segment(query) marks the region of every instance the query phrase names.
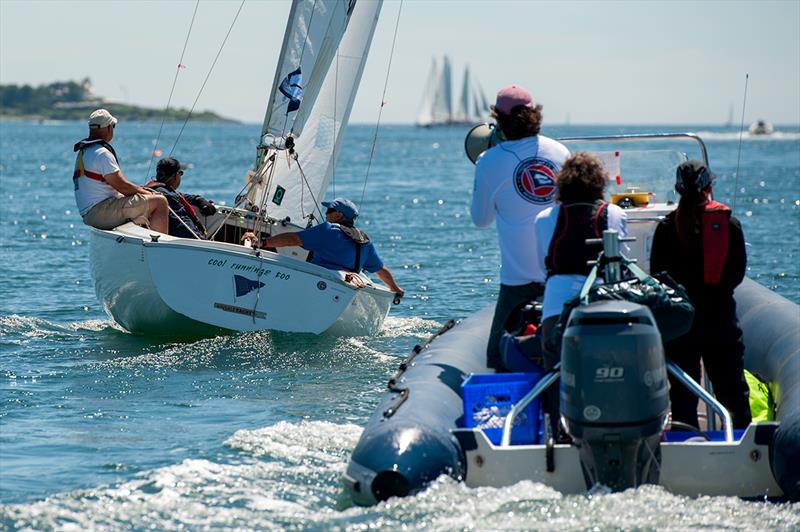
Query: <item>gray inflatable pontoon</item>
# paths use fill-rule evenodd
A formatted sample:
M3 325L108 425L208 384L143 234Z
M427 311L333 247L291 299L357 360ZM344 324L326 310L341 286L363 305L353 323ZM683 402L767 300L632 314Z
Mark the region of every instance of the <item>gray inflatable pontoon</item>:
M345 486L357 504L370 505L393 496L410 495L424 489L429 482L444 474L473 485L505 485L518 481L512 462L504 468L499 465L496 474L481 477L470 483L468 470L475 469L467 455L476 451L475 437L464 437L461 384L471 373L492 373L485 365L485 350L493 309L489 307L456 324L448 323L422 346L416 346L389 383L389 387L355 447L344 477ZM766 470L774 479L765 479L763 496L796 500L800 497L800 349L800 307L749 279L745 279L735 293L746 349L746 367L779 385L778 427L773 423L751 424L752 439L767 451L762 458L762 476ZM555 460L567 474L576 475L577 455L570 445L555 445ZM711 481L722 485L709 488L710 495L727 493L725 484L735 484L727 474ZM740 459L751 463L760 451L752 449ZM691 469L698 469L690 454L682 457ZM491 465L487 455L477 462L485 470ZM734 464L722 462L719 466L729 472L734 470ZM533 477L529 480L546 482L548 473L540 471L542 478ZM498 448L483 441L481 446L486 451ZM712 461L711 457L698 455L697 460ZM521 451L534 446L518 446ZM703 486L694 489L702 495ZM663 444L665 462L668 454ZM576 462L567 468L566 461Z

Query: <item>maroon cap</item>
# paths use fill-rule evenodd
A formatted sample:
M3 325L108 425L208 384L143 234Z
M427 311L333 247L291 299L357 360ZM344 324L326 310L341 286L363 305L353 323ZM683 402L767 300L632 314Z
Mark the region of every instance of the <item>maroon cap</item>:
M499 90L496 98L495 109L504 114L509 114L514 107L519 106L533 107L533 100L530 92L518 85L510 85Z

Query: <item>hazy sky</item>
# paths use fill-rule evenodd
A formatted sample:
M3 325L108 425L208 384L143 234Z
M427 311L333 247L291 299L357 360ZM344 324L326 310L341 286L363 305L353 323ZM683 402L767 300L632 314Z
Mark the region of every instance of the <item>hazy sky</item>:
M454 85L459 87L462 68L467 62L492 101L497 89L512 82L526 86L544 106L545 121L583 123L713 124L726 122L733 105L736 124L740 119L745 73L750 74L745 122L761 118L782 124L800 125L800 1L613 2L455 1L408 0L404 1L383 120L386 124L415 121L432 57L449 54L454 68ZM90 77L100 95L153 107L164 107L195 5L195 1L34 1L0 0L0 82L37 84ZM262 122L289 7L288 1L248 0L197 106L248 122ZM173 103L190 107L240 3L239 0L219 1L201 0ZM400 2L385 1L351 121L375 123Z

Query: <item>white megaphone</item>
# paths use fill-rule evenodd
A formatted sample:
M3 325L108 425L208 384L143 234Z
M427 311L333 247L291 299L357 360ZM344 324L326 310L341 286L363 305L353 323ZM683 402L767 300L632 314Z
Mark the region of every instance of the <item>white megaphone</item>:
M467 156L472 163L476 163L478 157L485 151L505 141L506 140L501 131L493 124L482 123L477 125L470 130L466 136L464 145Z

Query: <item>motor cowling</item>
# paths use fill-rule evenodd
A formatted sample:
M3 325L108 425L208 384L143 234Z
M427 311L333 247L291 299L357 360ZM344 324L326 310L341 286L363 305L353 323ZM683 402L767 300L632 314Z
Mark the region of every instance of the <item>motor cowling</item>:
M669 405L667 372L661 337L651 312L647 307L624 301L601 301L577 307L571 313L563 336L561 376L561 412L567 431L578 448L587 488L600 483L618 491L648 483L658 483L661 457L659 443Z

